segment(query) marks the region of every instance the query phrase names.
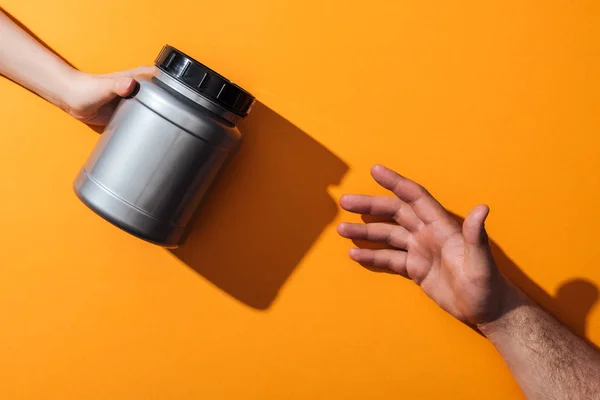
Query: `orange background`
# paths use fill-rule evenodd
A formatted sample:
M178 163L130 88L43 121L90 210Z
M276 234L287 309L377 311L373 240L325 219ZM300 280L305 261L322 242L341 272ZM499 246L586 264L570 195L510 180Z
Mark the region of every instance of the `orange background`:
M0 398L52 399L501 399L521 397L519 389L490 343L439 310L411 281L362 269L345 256L350 243L337 237L334 225L342 219L359 220L341 212L334 202L345 192L384 193L369 179L368 168L377 161L423 183L451 210L464 216L472 206L485 201L493 209L488 226L501 267L533 296L600 345L600 308L594 307L600 283L598 228L600 221L600 3L596 1L335 1L197 1L157 2L110 0L99 2L68 0L44 1L7 0L2 6L79 69L91 72L109 72L151 63L165 42L178 47L253 92L262 103L243 126L247 141L208 203L187 245L173 253L132 238L97 217L76 199L70 184L98 138L96 132L7 80L0 80L0 181L2 185L0 277Z

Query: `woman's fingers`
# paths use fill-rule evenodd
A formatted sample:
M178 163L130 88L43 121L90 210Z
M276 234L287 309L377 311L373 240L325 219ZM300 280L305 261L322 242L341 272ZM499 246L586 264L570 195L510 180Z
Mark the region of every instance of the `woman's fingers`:
M369 241L388 244L399 249L407 250L410 237L410 232L406 229L400 226L386 223L370 223L366 224L358 223L342 223L338 225L338 233L342 236L349 239Z
M426 224L432 223L448 217L448 213L440 203L422 186L406 178L387 168L380 165L375 165L371 170L373 178L383 187L393 192L400 199L410 206L418 218Z
M354 248L349 251L350 258L358 263L367 267L374 267L380 269L386 269L401 275L407 278L406 268L407 252L399 250L383 249L377 250Z
M351 194L342 196L340 200L340 205L346 210L350 212L394 219L397 223L403 226L410 231L416 231L423 223L416 215L410 206L398 198L391 196L372 196Z

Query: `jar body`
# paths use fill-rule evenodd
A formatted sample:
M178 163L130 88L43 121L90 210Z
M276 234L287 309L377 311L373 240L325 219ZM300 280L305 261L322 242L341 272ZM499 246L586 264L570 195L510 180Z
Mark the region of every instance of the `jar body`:
M132 98L122 100L89 158L77 177L74 186L76 194L90 208L105 219L122 229L145 240L166 247L178 247L192 215L219 171L242 137L235 125L184 97L155 77L138 78L139 92Z

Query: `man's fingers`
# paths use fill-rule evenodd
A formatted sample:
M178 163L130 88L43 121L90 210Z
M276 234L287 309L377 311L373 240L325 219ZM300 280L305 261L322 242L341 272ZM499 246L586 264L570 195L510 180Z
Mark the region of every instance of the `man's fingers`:
M352 194L343 196L340 200L340 205L346 210L350 212L394 219L397 223L405 227L410 231L414 231L418 229L422 223L409 205L405 203L397 197L389 196L379 196L357 195Z
M338 225L338 233L343 237L354 240L362 240L388 244L389 245L405 251L408 247L408 243L410 236L410 232L401 226L385 223L371 223L367 224L357 223L342 223Z
M406 268L407 252L399 250L383 249L377 250L354 248L349 250L349 255L351 259L366 267L374 267L380 269L387 269L408 278Z
M400 199L410 205L419 219L428 224L447 217L448 213L440 203L424 188L420 185L406 178L387 168L380 165L375 165L371 170L373 178L383 187L393 192Z
M155 66L139 66L141 67L134 68L129 70L121 71L103 75L103 76L108 77L114 78L127 77L133 77L136 75L144 74L145 75L151 75L155 73L157 69Z

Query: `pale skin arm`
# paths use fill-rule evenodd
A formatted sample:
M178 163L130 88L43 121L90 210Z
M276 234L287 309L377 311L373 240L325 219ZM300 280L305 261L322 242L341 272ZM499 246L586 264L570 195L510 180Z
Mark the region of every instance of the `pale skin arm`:
M351 239L385 243L391 248L375 250L354 248L348 254L355 261L369 268L398 274L412 280L443 309L461 321L479 329L494 345L504 359L528 399L585 399L600 398L600 352L536 305L504 277L498 269L491 254L484 224L490 209L484 205L477 206L469 214L461 226L429 192L416 183L382 166L374 166L371 171L374 178L380 185L392 192L394 196L345 195L340 202L342 207L348 211L383 218L390 221L361 224L343 223L337 228L341 236Z
M0 10L0 73L61 108L79 120L94 125L105 125L114 111L119 98L129 96L135 89L134 75L142 73L150 74L154 72L154 67L142 67L116 73L103 75L94 75L81 72L73 68L29 35Z

